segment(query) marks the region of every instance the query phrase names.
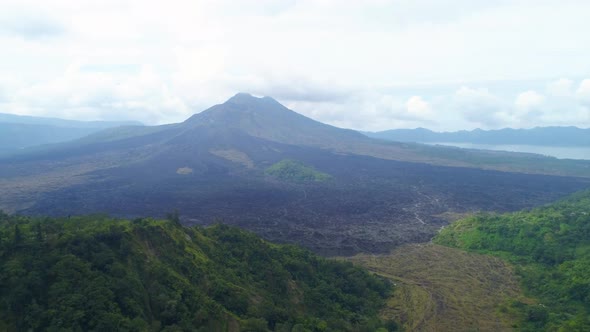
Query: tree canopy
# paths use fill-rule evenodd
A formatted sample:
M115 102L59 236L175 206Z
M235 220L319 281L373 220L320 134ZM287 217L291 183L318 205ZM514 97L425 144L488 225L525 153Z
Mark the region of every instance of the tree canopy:
M250 233L223 225L217 225L206 228L186 228L173 221L145 219L121 220L98 215L66 218L37 218L7 215L0 213L0 330L11 331L313 331L372 331L381 327L393 329L395 324L378 319L378 311L392 288L388 282L348 263L324 259L296 246L271 244Z

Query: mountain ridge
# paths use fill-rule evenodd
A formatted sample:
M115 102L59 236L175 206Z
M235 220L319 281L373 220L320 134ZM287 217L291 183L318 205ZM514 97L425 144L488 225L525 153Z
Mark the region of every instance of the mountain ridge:
M6 153L18 151L22 149L36 146L66 142L82 138L108 128L133 125L138 126L143 126L140 122L132 121L80 121L41 117L25 116L0 113L0 153Z
M94 128L106 128L119 126L144 125L138 121L112 121L94 120L88 121L76 120L72 120L53 117L42 117L26 115L21 115L5 113L0 113L0 123L36 124L37 125L49 125L59 127L70 127L79 128L83 127Z
M429 143L438 142L447 142L485 144L514 144L535 145L558 146L590 146L590 129L579 128L574 126L548 126L546 127L537 127L526 129L505 128L494 130L484 130L479 128L472 130L464 130L448 132L436 132L425 128L405 129L395 129L377 132L362 132L369 137L395 141Z

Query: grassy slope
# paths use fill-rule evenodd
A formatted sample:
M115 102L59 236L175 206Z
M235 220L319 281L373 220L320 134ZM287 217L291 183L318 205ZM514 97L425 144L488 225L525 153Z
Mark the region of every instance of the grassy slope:
M312 181L313 182L321 182L329 180L331 177L330 175L319 171L298 161L288 159L284 159L272 165L265 170L265 174L272 176L278 179L289 181L298 182Z
M516 318L509 313L498 310L509 298L518 298L527 303L521 294L517 279L509 265L497 258L476 254L471 254L464 251L432 244L407 245L394 250L391 254L378 256L360 255L350 258L351 261L391 280L396 283L396 291L388 302L387 308L382 311L382 316L398 321L406 331L508 331Z

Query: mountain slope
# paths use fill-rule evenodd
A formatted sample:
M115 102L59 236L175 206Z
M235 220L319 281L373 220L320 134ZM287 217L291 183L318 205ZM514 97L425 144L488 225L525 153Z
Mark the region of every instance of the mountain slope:
M382 326L395 327L393 323L380 322L377 314L390 290L389 283L349 264L322 259L296 247L270 244L251 234L221 225L205 228L185 228L176 223L173 214L170 221L158 221L149 219L119 220L96 216L57 219L13 217L0 214L0 329L5 331L46 330L119 331L279 331L304 330L337 331L373 331Z
M486 130L476 129L471 131L443 132L434 132L430 130L422 128L410 129L397 129L378 132L364 132L369 137L402 142L446 142L484 144L512 144L533 145L556 146L577 146L586 147L590 146L590 129L583 129L575 127L537 127L529 129L517 129L507 128L496 130Z
M102 150L147 146L166 149L172 146L182 145L186 148L194 148L207 144L212 148L230 146L234 143L233 139L241 137L255 138L276 143L324 149L336 153L360 155L390 160L426 163L437 165L481 168L528 173L590 177L590 161L560 160L535 154L462 149L410 143L388 142L381 140L370 139L355 131L333 127L313 120L288 109L270 97L259 98L243 93L239 93L222 104L216 105L200 113L196 114L182 123L155 127L128 127L109 130L78 141L46 148L42 152L49 154L77 151L87 154L94 153L97 146Z
M521 317L520 329L527 331L588 331L590 327L590 224L590 191L579 193L559 202L533 210L504 215L490 214L479 215L459 221L445 228L435 239L436 243L500 257L516 266L516 270L522 279L523 288L529 295L538 299L538 303L530 304L514 301L504 310L516 312Z
M214 106L204 112L194 115L184 123L191 128L197 127L235 129L252 136L276 142L288 144L335 148L348 142L364 142L368 141L364 136L352 130L341 129L312 120L285 107L270 97L256 98L244 93L239 93L223 104Z

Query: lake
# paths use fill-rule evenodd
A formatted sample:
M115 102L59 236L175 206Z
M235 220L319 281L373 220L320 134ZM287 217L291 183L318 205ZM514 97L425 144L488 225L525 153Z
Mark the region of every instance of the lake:
M469 149L480 149L487 150L506 151L517 152L534 153L554 157L561 159L577 159L590 160L590 147L569 147L553 146L531 145L503 145L481 144L466 143L446 142L437 142L433 143L425 143L431 145L443 145Z

